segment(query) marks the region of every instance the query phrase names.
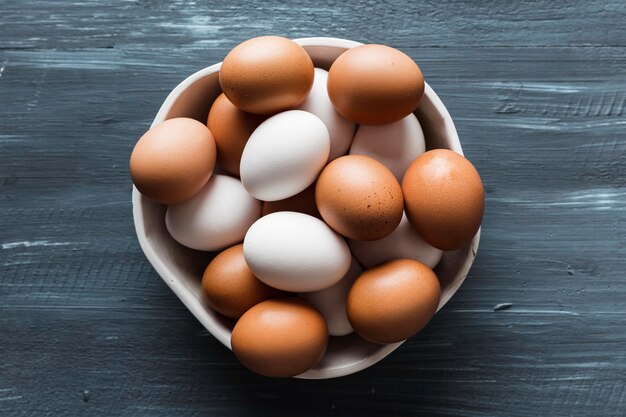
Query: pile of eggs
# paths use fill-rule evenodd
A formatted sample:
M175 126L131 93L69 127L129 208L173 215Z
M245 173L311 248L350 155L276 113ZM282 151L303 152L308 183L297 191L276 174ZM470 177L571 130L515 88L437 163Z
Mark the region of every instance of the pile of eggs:
M212 104L206 124L189 118L172 118L153 127L139 139L130 158L130 172L136 188L147 198L168 206L165 218L167 230L178 243L195 250L218 252L200 278L207 304L217 312L236 321L230 342L235 356L248 368L265 376L282 377L298 375L315 366L325 353L330 336L339 337L355 332L368 341L384 344L400 342L419 332L436 313L442 288L433 270L445 252L465 247L479 230L484 208L484 191L479 174L466 158L445 148L426 151L424 133L414 113L424 93L424 80L418 65L404 53L384 45L362 45L342 53L327 71L315 67L305 49L288 39L269 35L242 42L227 55L218 74L222 93Z

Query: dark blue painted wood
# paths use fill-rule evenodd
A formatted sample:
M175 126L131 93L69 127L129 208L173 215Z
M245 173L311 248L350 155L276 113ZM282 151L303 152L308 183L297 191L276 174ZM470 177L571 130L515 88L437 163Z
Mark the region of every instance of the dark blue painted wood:
M499 2L495 1L381 2L224 2L220 4L177 0L39 1L1 0L0 13L0 415L5 416L367 416L624 416L626 412L626 283L624 279L626 224L626 163L626 7L621 0ZM487 208L479 256L464 286L427 329L377 366L353 376L331 381L268 380L248 373L195 320L155 274L139 249L132 225L127 161L135 139L146 129L167 92L189 73L222 59L228 49L248 37L270 33L288 36L337 36L398 46L416 60L453 115L467 154L481 172L487 191Z

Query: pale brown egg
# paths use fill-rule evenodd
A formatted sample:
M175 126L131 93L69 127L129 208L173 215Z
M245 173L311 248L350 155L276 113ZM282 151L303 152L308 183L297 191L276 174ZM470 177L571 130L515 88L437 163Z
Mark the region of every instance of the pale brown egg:
M255 305L267 299L286 295L285 293L269 286L260 281L252 272L246 262L243 253L243 244L238 244L219 253L209 264L204 272L202 280L202 288L210 307L227 317L238 318Z
M347 307L348 318L356 333L363 338L370 341L383 344L400 342L416 334L430 321L437 309L440 298L440 285L436 275L432 270L422 263L411 259L397 259L381 264L362 273L355 281L348 294Z
M235 355L241 363L251 370L262 375L273 377L289 377L303 373L317 364L325 353L328 342L328 331L327 326L321 314L306 301L300 298L291 297L266 300L248 310L239 320L233 330L231 341L232 348Z
M228 99L223 93L215 101L210 110L208 117L207 125L214 137L217 149L217 163L228 172L239 177L240 167L240 163L243 150L251 134L266 118L266 117L245 112L239 109L233 104Z
M286 38L275 36L262 36L245 41L231 50L224 60L220 70L219 77L221 88L230 101L240 109L251 113L268 115L294 108L301 104L305 99L313 85L314 73L313 64L309 56L301 46Z
M214 139L208 128L203 124L193 119L187 118L175 118L163 122L148 130L139 140L135 146L130 159L130 171L133 182L139 191L145 196L159 203L166 204L176 204L188 200L201 190L210 178L216 162L216 148Z
M319 211L324 221L337 232L351 239L360 240L374 240L381 239L391 233L399 225L403 212L403 200L401 188L396 178L384 165L370 157L359 155L347 155L333 161L325 167L318 179L316 187L316 200Z
M317 208L315 197L315 187L316 183L313 184L300 193L286 199L275 201L267 201L263 203L262 212L262 216L275 212L284 211L290 211L304 213L318 218L322 218Z
M337 112L347 119L360 124L371 125L387 124L398 121L416 110L423 95L425 86L423 76L418 66L409 56L398 50L387 46L373 44L359 46L348 50L338 57L330 68L328 78L328 90L329 96Z
M411 224L426 242L439 249L448 251L458 249L469 243L480 227L484 211L484 191L480 176L472 164L464 157L450 150L436 149L424 153L411 164L405 173L402 184L407 216Z

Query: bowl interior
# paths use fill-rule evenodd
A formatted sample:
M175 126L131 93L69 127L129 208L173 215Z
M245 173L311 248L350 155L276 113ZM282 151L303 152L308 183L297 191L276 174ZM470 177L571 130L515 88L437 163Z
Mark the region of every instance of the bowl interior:
M133 188L133 212L136 230L141 247L156 271L193 314L221 343L230 348L230 337L235 321L221 316L208 307L202 294L200 283L203 270L215 254L191 250L177 243L167 232L164 219L166 206L152 202ZM374 364L396 349L401 343L382 345L370 343L352 334L344 337L331 337L326 354L317 366L297 377L314 379L329 378L351 374ZM174 89L163 104L152 125L174 117L191 117L205 123L211 104L221 91L218 78L220 63L192 74ZM451 149L462 154L458 136L448 112L432 89L426 84L425 95L416 113L425 134L428 149L439 148ZM442 285L442 295L438 309L447 303L463 282L475 257L480 235L480 230L469 245L459 250L444 253L442 259L435 269ZM334 60L344 51L360 43L334 38L306 38L295 40L305 48L317 67L328 69Z

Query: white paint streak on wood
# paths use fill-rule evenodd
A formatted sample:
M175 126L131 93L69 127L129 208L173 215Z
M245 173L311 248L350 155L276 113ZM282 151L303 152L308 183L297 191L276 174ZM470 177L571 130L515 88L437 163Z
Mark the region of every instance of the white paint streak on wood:
M1 244L1 248L5 250L23 247L27 248L40 246L49 247L61 246L80 245L85 245L89 242L54 242L46 240L38 240L36 241L27 241L9 242Z
M15 395L17 396L1 397L0 398L0 402L6 401L10 401L22 399L23 397L23 395Z
M556 192L552 191L548 193L543 192L539 190L531 195L528 192L526 196L518 196L496 197L490 196L486 197L486 202L495 202L505 204L520 205L525 206L551 208L563 207L576 208L585 208L597 210L626 210L626 190L614 189L596 189L592 190L580 190L568 192Z

